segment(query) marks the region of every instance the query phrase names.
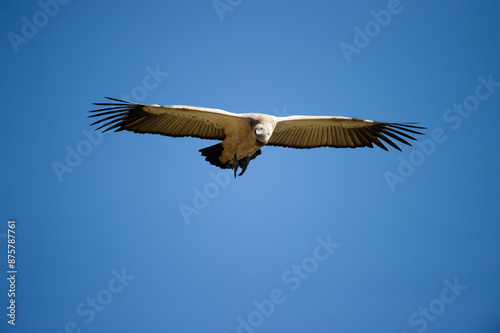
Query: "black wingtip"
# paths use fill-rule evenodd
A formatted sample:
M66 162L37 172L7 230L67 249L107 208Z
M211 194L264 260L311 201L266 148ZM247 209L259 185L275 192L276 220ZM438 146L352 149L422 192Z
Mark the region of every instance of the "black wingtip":
M105 98L115 102L120 102L118 103L103 102L93 103L93 105L102 105L106 106L113 105L124 105L122 104L131 105L136 105L139 103L136 103L129 101L119 99L106 96Z
M114 102L105 102L93 103L93 105L104 106L104 108L88 111L93 114L88 115L88 118L97 117L102 118L89 125L92 126L104 122L105 123L93 130L95 131L102 130L103 133L121 126L126 115L135 107L139 104L115 98L109 97L104 97L107 99ZM108 128L104 129L106 126L110 126Z
M420 123L416 122L407 122L405 123L387 123L388 126L397 128L402 129L414 134L424 135L425 134L414 130L411 129L427 130L427 127L419 126L417 126L415 125Z
M106 96L105 98L110 100L119 102L123 103L132 104L136 104L136 103L129 101L127 101L111 97Z

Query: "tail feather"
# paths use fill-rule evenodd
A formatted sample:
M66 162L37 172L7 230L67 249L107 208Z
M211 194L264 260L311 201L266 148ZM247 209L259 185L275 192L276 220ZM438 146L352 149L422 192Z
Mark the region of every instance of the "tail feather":
M232 165L228 162L223 164L224 163L220 162L219 158L222 153L224 148L222 144L223 143L218 143L218 144L204 148L199 150L200 151L202 155L206 157L205 160L209 162L210 164L214 165L223 169L232 169Z
M222 143L214 145L199 150L204 157L205 155L205 160L211 164L224 169L234 169L235 177L236 177L238 166L242 169L240 175L238 176L242 176L251 160L252 160L261 154L261 150L259 149L252 155L241 159L236 162L236 155L234 156L234 160L222 163L219 159L224 149Z

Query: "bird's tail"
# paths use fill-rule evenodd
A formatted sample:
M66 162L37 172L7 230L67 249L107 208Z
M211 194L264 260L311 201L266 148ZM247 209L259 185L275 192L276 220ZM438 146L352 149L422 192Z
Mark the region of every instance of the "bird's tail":
M219 159L224 149L222 143L221 143L198 150L207 158L204 159L211 164L224 169L234 169L234 174L236 178L238 166L239 166L242 170L239 176L242 176L248 166L249 162L261 154L261 150L259 148L253 155L237 160L235 154L233 161L229 161L223 164Z
M232 164L228 162L223 164L219 159L219 158L222 153L224 148L221 142L212 146L207 147L199 150L200 151L202 155L206 157L205 160L209 162L210 164L214 165L223 169L227 169L232 168Z

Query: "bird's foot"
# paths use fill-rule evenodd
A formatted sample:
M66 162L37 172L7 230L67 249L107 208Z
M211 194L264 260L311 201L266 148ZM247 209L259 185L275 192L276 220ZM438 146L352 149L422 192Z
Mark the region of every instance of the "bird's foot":
M238 165L237 155L235 153L234 158L232 162L232 167L234 170L234 175L235 179L237 177L237 173Z

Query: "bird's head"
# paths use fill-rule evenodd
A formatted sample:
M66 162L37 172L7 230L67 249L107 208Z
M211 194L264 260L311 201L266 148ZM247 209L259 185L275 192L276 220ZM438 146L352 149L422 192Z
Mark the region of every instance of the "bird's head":
M268 141L271 135L271 133L266 127L264 124L257 124L254 129L254 132L256 136L258 141L263 145L267 144Z

